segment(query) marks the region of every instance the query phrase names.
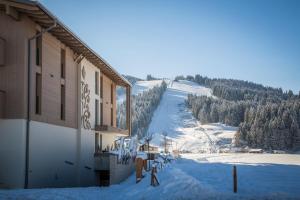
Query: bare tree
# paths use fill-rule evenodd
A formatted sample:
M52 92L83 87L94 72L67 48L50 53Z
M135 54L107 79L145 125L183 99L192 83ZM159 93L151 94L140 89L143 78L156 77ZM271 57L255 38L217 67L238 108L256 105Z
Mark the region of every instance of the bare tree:
M144 139L147 144L148 152L149 155L149 148L150 142L153 138L153 132L147 132L147 133Z

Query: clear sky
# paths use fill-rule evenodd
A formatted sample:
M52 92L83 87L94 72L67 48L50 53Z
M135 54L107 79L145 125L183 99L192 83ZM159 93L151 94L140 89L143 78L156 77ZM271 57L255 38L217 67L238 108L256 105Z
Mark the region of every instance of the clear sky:
M119 73L145 78L148 73L158 77L167 77L171 78L177 75L199 74L211 77L232 78L252 81L275 87L281 87L285 90L290 89L297 93L300 89L300 0L203 0L130 0L126 1L120 0L40 0L43 4L84 41L112 65Z

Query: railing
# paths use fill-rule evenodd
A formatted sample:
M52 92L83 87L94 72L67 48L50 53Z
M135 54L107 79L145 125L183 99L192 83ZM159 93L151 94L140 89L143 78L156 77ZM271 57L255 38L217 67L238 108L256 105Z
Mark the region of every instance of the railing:
M127 130L122 129L107 125L96 125L95 127L95 131L99 131L106 132L116 133L124 135L129 135L129 131Z

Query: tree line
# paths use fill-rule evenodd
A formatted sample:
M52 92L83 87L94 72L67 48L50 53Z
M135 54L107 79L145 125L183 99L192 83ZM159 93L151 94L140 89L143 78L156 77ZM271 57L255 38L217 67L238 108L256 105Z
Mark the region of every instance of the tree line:
M203 123L210 123L219 122L239 127L235 140L237 145L242 145L246 143L251 147L270 149L292 149L300 146L300 95L294 95L292 91L283 92L282 89L267 87L255 83L244 81L229 79L211 79L197 75L195 77L189 76L183 78L196 82L207 87L211 88L215 97L188 95L187 104L192 111L193 115Z

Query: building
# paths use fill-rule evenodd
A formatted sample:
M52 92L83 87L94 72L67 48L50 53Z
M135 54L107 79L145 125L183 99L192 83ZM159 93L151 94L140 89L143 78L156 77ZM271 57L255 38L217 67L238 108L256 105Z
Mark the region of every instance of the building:
M38 1L18 0L0 0L0 164L0 188L68 187L77 186L88 186L97 185L98 176L94 169L94 154L106 148L111 148L117 136L130 136L131 129L130 102L131 84L124 78L96 53L92 50L42 5ZM125 131L116 127L116 86L123 86L126 90L127 114L127 127Z

